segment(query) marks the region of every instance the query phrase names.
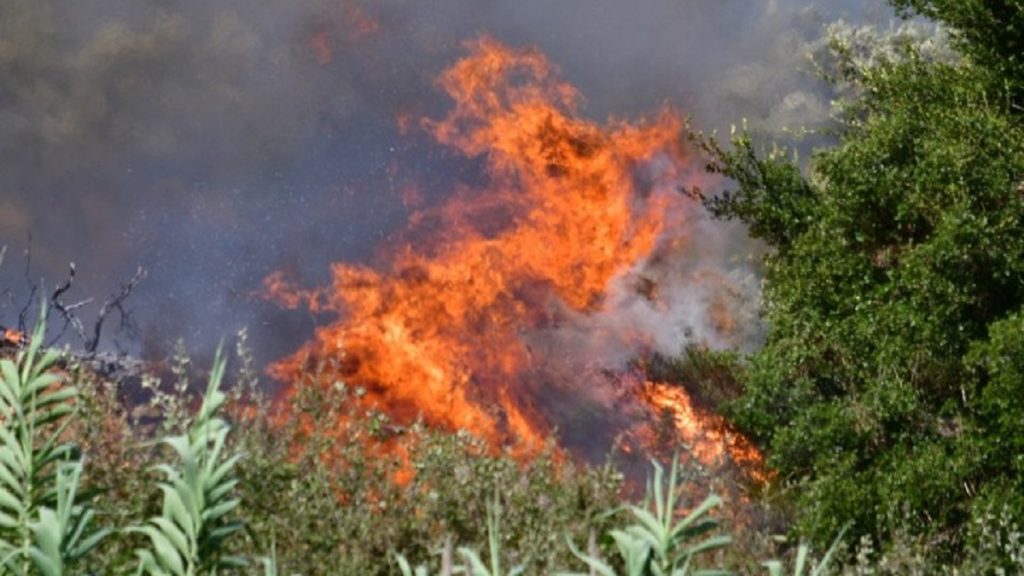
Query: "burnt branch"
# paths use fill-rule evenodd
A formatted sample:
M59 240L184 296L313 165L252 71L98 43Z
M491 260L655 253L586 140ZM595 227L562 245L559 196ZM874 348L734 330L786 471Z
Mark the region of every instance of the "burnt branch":
M95 354L100 341L103 325L108 314L116 310L120 315L122 328L133 326L130 315L124 308L124 303L139 283L145 279L147 272L140 266L131 280L122 286L120 292L105 302L100 310L94 326L93 336L86 344L85 351L89 354Z
M18 313L18 327L19 331L27 333L28 331L28 313L32 304L35 300L36 294L38 291L38 285L32 284L30 287L30 291L25 303Z
M32 235L30 230L28 237L27 246L25 250L25 260L24 277L29 290L29 294L23 306L20 310L18 316L18 330L24 333L28 333L27 320L28 322L28 315L40 286L31 280L32 246Z
M81 357L95 357L97 352L108 316L115 311L120 315L117 335L125 334L129 339L138 335L138 327L131 312L125 308L125 303L135 289L146 277L146 271L140 266L133 277L121 286L120 290L104 302L91 329L79 314L81 310L93 303L96 299L92 298L69 302L67 298L74 287L77 276L77 265L72 261L67 277L50 293L47 303L49 308L56 311L63 323L57 335L52 335L45 347L51 347L64 338L70 329L80 340L85 348ZM46 298L42 280L35 282L32 278L32 236L29 232L28 243L24 253L25 260L24 276L28 291L27 297L18 314L18 332L28 333L29 317L33 304ZM6 246L0 246L0 266L6 257ZM115 339L115 346L122 352L123 342ZM13 290L9 289L0 294L13 294Z
M60 331L46 346L52 346L64 336L68 328L72 327L82 341L87 342L85 327L81 320L73 312L92 302L91 298L72 304L65 303L62 297L72 288L76 274L76 265L72 262L69 267L69 274L67 278L53 293L50 300L52 308L59 312L64 321L63 326Z

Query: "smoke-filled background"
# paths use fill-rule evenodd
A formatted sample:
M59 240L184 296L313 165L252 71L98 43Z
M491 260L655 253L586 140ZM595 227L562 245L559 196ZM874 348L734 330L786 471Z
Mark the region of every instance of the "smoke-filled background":
M875 0L681 0L540 2L293 0L0 0L0 243L10 248L0 271L0 323L12 324L27 293L27 282L43 280L48 292L65 277L69 262L78 264L79 276L69 300L106 297L143 265L150 275L128 302L142 330L133 351L158 356L178 337L201 351L242 326L249 326L261 360L285 356L308 337L315 319L258 298L261 281L277 269L310 286L328 283L329 262L371 262L378 246L403 226L410 211L439 204L457 185L479 179L480 165L438 145L417 129L420 117L440 117L451 106L433 80L465 52L462 42L486 34L512 46L536 45L587 98L583 114L600 122L610 116L636 118L669 104L691 116L699 129L725 128L745 117L759 134L782 136L782 128L820 127L829 117L829 88L814 77L808 53L820 48L825 24L838 18L887 25L893 14ZM701 236L716 236L706 256L726 261L751 250L740 229L706 222L696 228ZM24 251L31 233L32 262L26 278ZM99 303L82 311L87 322Z

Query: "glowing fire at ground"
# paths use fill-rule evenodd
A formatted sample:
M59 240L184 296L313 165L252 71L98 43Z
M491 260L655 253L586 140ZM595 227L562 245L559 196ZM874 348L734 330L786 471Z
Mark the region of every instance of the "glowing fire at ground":
M648 381L643 384L641 394L643 399L650 404L655 411L664 412L670 415L674 430L682 442L702 464L711 465L732 463L744 470L751 478L761 483L767 481L768 475L765 470L762 454L746 437L732 430L723 418L695 407L689 395L681 387Z
M686 225L675 215L690 200L676 191L684 182L691 159L681 145L683 122L677 114L665 110L655 120L636 124L612 121L603 126L578 117L579 95L537 50L512 50L495 41L483 38L468 44L469 55L439 77L438 84L456 103L447 117L420 125L439 142L486 164L487 187L460 190L441 208L412 215L417 242L397 248L385 270L339 263L333 267L333 284L324 290L304 291L291 288L279 274L267 278L266 291L281 304L337 314L337 321L317 330L314 340L272 369L276 377L294 383L312 362L338 359L337 376L366 390L363 400L403 422L421 417L430 425L469 431L496 446L514 444L526 453L539 446L557 424L545 415L545 378L538 378L535 353L526 334L602 311L611 286L657 252L667 229ZM683 392L653 385L647 392L651 405L677 411L680 433L699 445L708 458L719 457L720 437L701 442L702 432ZM750 447L726 440L730 456ZM649 285L642 293L653 300L657 288ZM642 341L645 334L611 336ZM578 375L580 391L587 387L584 376Z

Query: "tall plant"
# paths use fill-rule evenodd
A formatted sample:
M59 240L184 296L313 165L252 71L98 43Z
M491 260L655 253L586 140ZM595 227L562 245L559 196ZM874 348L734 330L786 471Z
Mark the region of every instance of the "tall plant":
M61 438L76 409L77 388L67 383L57 369L58 353L49 349L40 355L40 347L45 337L45 307L27 348L17 354L16 360L0 359L0 574L27 574L36 572L51 576L59 576L96 546L110 531L105 529L88 534L88 526L95 514L78 496L83 464L77 447Z
M623 562L626 576L708 576L728 573L720 570L695 568L694 560L703 554L723 548L730 544L732 538L727 535L714 535L703 538L718 528L718 522L708 514L723 502L718 496L710 495L689 512L683 511L683 501L679 498L680 478L678 455L673 461L666 477L664 468L655 461L653 477L649 478L643 506L631 505L625 508L633 516L634 524L610 532ZM582 553L570 542L574 554L588 566L590 573L605 576L616 576L615 568L593 552Z
M173 449L180 461L179 468L164 463L156 468L165 476L159 486L163 494L162 512L144 526L133 529L148 536L150 546L137 550L140 574L186 576L215 573L220 569L248 565L242 557L226 554L224 542L244 527L232 514L241 502L232 493L238 482L233 471L241 454L228 454L225 447L230 426L217 414L227 398L220 388L226 362L218 350L199 412L187 431L181 435L164 438L161 443Z

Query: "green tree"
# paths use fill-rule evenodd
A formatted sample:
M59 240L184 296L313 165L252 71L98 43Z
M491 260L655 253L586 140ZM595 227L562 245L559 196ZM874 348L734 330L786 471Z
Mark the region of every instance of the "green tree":
M852 87L856 96L841 104L836 146L816 152L807 168L785 153L762 154L746 132L737 134L728 149L709 138L701 142L712 157L711 169L734 180L736 190L706 201L715 215L746 221L752 234L775 248L765 263L764 311L768 332L764 348L748 359L741 396L728 407L737 422L769 447L769 460L789 483L799 484L800 528L825 543L850 521L854 535L879 534L890 510L907 509L917 531L937 536L955 554L979 494L998 486L1002 494L1022 485L1019 447L1002 437L1024 423L1024 404L1009 399L1024 395L1019 373L995 370L1024 363L1002 321L1019 314L1024 303L1024 128L1016 101L1022 77L1019 37L996 36L994 25L1019 26L1024 8L1021 2L893 2L940 19L954 27L955 46L969 57L955 62L932 58L908 42L864 64L849 46L835 42L837 80Z
M958 47L984 67L996 71L1010 86L1015 97L1018 112L1024 112L1020 106L1024 104L1020 99L1024 94L1024 4L1019 0L892 0L892 4L906 14L921 14L942 22L952 28Z

